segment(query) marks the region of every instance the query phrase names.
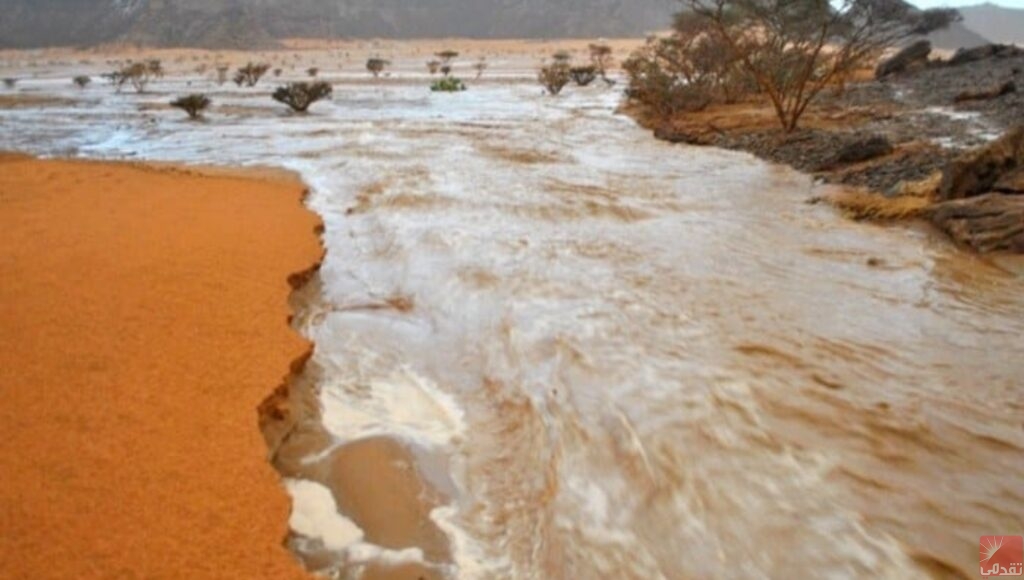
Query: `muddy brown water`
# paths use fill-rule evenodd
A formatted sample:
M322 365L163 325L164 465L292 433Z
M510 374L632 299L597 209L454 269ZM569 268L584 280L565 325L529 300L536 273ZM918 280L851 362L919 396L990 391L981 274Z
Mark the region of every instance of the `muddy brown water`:
M324 217L327 254L316 294L303 305L298 328L317 343L313 385L315 446L292 458L293 475L354 472L324 466L337 456L362 457L367 470L382 469L400 498L413 494L426 507L390 508L422 518L413 533L395 532L384 546L356 524L350 495L293 477L286 482L297 500L292 546L316 556L307 562L348 573L415 564L452 578L578 578L975 577L979 535L1024 532L1024 269L1018 259L980 257L961 251L924 228L848 222L828 208L804 202L822 191L805 176L732 152L666 145L614 112L618 92L596 86L551 100L530 83L509 81L454 95L431 95L415 83L336 85L335 99L305 118L280 115L268 101L266 117L213 112L209 123L184 126L170 111L135 119L132 105L77 106L64 119L30 109L0 110L4 138L21 150L285 166L300 172L314 190L310 205ZM225 87L214 101L250 106L254 100ZM26 80L21 90L49 90Z

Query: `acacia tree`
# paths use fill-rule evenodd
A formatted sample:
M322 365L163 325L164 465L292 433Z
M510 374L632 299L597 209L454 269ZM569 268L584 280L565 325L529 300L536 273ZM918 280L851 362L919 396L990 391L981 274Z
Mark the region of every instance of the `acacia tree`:
M211 104L211 100L204 94L191 94L186 96L181 97L170 102L171 106L182 110L186 112L190 119L197 120L201 118L203 113Z
M369 72L376 78L384 71L386 67L390 65L390 62L381 58L374 57L367 60L366 67Z
M333 93L333 86L326 82L318 81L316 82L295 82L277 88L272 95L273 99L287 105L294 111L298 113L305 113L312 104L320 100L330 98Z
M446 77L450 76L453 66L454 59L458 57L460 52L449 49L436 53L435 56L440 59L440 64L439 71Z
M900 0L723 0L680 0L686 8L742 67L770 101L782 128L787 132L795 130L807 107L821 91L890 47L911 36L924 34L947 26L959 17L957 11L945 9L921 11Z

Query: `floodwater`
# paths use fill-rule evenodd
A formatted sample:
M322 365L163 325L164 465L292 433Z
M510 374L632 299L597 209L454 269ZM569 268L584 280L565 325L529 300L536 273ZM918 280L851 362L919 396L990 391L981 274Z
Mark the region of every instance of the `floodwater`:
M809 178L740 153L663 144L614 111L622 91L598 85L545 98L535 84L509 73L503 82L484 82L459 95L432 94L413 76L372 82L339 76L333 102L316 104L308 116L290 116L268 98L268 86L250 92L202 84L218 106L202 124L158 105L187 90L182 79L162 80L149 95L114 95L108 87L74 90L66 77L22 81L17 91L66 98L43 106L0 110L0 148L48 154L287 167L299 172L314 191L309 205L324 218L327 256L319 277L323 292L305 307L301 330L316 342L317 400L334 449L375 436L397 440L417 458L415 469L439 494L428 518L448 538L448 555L435 561L418 546L375 547L337 507L328 489L311 481L285 481L301 509L292 522L295 533L337 555L330 565L352 575L370 560L419 561L450 578L851 578L976 577L979 535L1024 533L1024 269L1019 261L983 259L962 251L921 227L854 223L807 199L821 192Z

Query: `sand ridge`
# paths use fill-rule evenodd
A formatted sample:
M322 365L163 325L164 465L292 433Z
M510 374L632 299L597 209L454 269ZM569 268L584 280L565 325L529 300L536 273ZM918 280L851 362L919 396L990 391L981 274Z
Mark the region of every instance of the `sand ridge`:
M264 173L257 178L166 167L36 159L0 155L0 390L6 403L0 409L0 578L301 578L306 576L284 546L289 506L256 424L256 407L308 345L287 326L288 275L315 262L322 253L314 230L320 221L299 202L304 189L298 180Z

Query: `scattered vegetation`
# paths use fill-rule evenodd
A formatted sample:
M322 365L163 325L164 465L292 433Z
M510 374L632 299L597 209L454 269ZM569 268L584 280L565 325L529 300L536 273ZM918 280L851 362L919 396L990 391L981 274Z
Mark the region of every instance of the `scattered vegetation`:
M458 92L465 91L467 88L463 81L457 77L447 76L435 82L431 85L431 90L435 92Z
M715 101L729 102L759 93L769 101L784 132L794 131L810 103L828 86L841 84L850 74L878 56L882 51L907 39L945 27L958 18L956 11L945 9L920 11L901 0L681 0L686 9L676 17L672 34L666 38L653 38L623 65L630 79L629 96L659 115L671 115L681 111L698 110Z
M164 77L164 70L160 60L156 59L152 59L144 62L131 63L114 72L104 75L117 90L119 93L125 84L130 84L138 94L144 92L149 83L155 79Z
M253 87L257 85L260 80L270 69L270 65L265 63L254 63L250 62L237 70L233 79L236 85L240 86Z
M305 113L312 104L318 101L330 98L334 92L331 84L321 81L316 82L300 82L290 83L276 89L272 96L274 100L288 105L292 110L298 113Z
M561 61L557 61L551 64L543 66L539 71L538 78L549 94L554 95L558 95L571 79L570 67L567 62Z
M190 94L171 101L170 106L181 109L187 113L190 119L195 120L200 119L203 113L211 104L211 100L205 94Z
M570 68L570 75L573 81L579 86L589 86L597 77L597 68L593 65L588 65L584 66L575 66Z
M81 89L85 89L92 81L91 77L84 75L77 75L72 80L75 85Z
M375 79L379 77L379 76L391 63L383 58L374 57L367 60L366 67L369 72L371 72Z

